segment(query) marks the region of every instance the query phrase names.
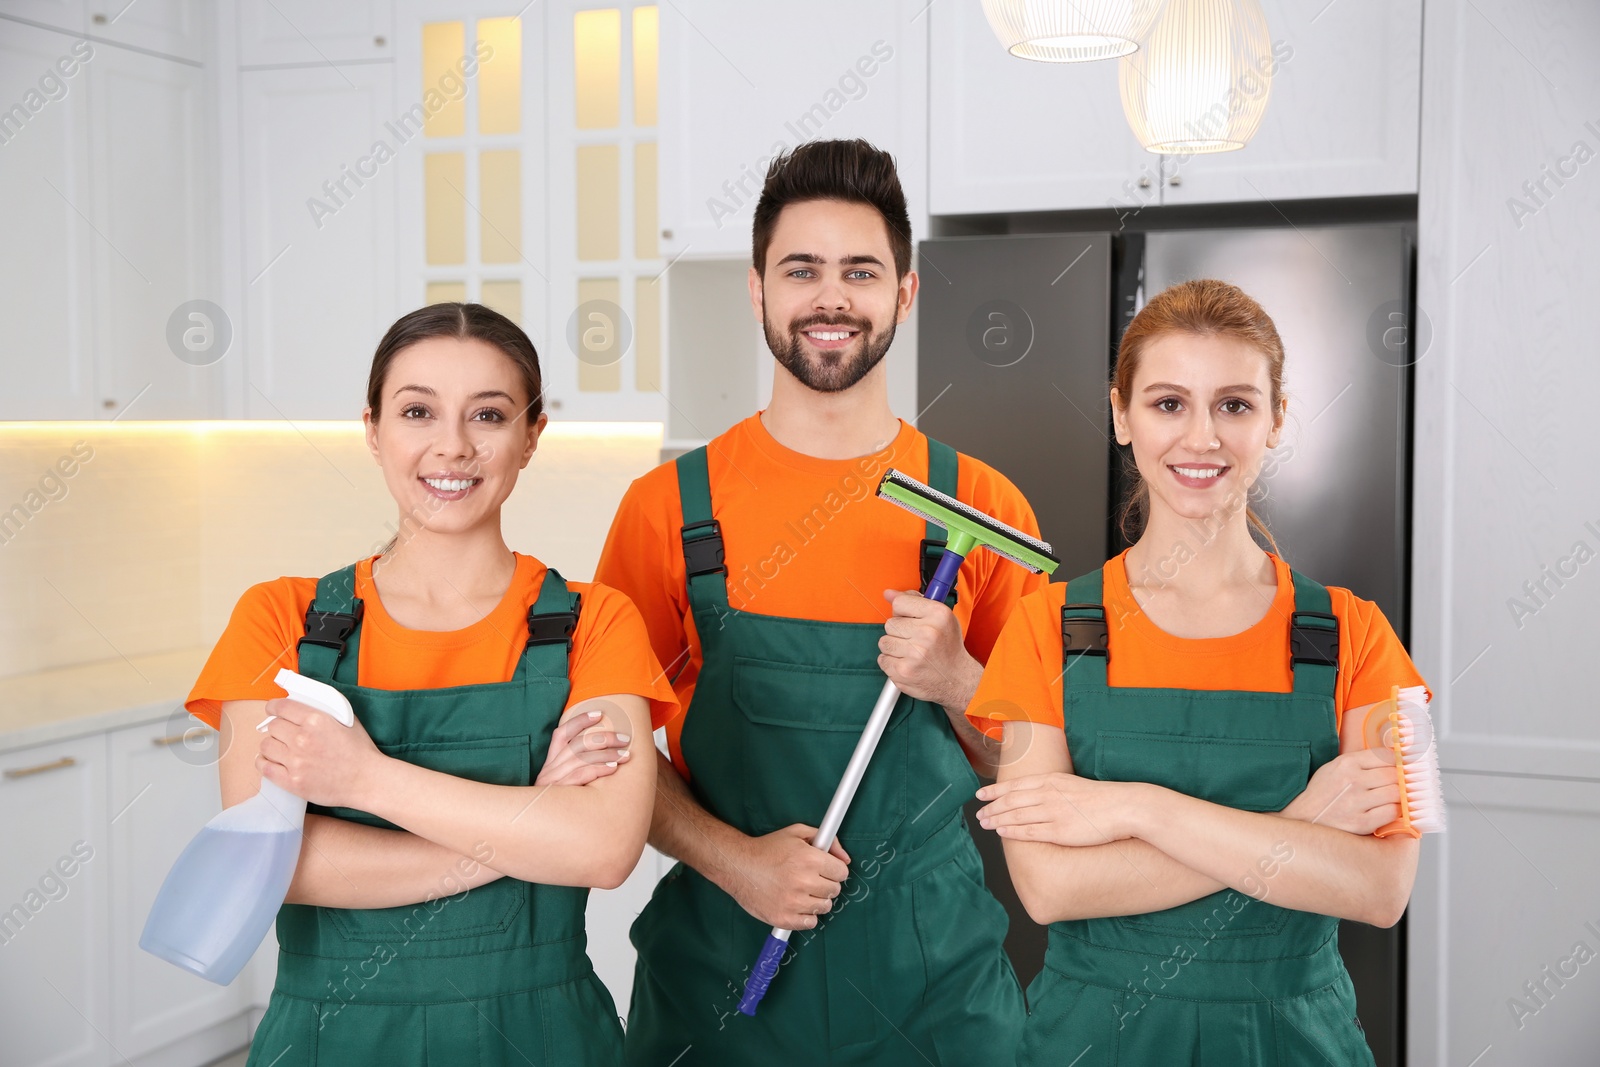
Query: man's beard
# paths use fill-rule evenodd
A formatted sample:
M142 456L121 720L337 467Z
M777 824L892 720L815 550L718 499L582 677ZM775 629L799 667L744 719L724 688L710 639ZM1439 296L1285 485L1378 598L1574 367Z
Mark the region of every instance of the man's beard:
M895 337L895 325L892 320L884 331L874 333L868 320L847 316L836 315L830 316L814 315L792 322L787 335L779 333L763 310L763 327L767 345L777 361L805 386L817 392L834 393L849 389L866 376L883 358ZM845 326L858 332L850 347L819 351L815 359L809 359L804 349L803 331L821 325Z

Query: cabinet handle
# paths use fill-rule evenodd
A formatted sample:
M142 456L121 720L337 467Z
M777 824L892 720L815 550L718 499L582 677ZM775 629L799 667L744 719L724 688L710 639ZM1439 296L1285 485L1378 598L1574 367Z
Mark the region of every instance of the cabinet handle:
M1146 176L1139 178L1138 184L1140 188L1148 188L1152 185L1150 178Z
M1180 186L1182 182L1181 174L1173 174L1169 179L1169 186Z
M159 747L169 746L185 742L188 738L188 734L183 733L150 739L152 745Z
M96 13L92 16L92 20L95 25L105 25L108 21L107 16L103 13Z
M48 763L41 764L30 767L9 769L4 770L3 775L6 779L15 779L73 766L78 762L74 757L67 756Z

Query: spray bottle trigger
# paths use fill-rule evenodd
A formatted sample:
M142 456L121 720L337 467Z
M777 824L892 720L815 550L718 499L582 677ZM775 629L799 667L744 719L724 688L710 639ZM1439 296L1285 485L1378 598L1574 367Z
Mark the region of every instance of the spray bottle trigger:
M353 726L355 719L353 709L346 697L335 688L325 683L306 677L286 668L281 668L275 677L275 682L286 690L291 699L315 708L331 716L342 725L348 727Z

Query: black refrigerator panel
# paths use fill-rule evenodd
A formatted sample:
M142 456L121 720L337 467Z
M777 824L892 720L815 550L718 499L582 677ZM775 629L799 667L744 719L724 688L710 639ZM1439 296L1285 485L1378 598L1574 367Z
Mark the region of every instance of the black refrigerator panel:
M919 245L918 398L920 430L996 468L1018 486L1034 508L1043 538L1052 544L1062 564L1054 579L1064 580L1097 566L1105 560L1109 424L1107 390L1111 239L1108 234L940 238Z
M989 464L1014 481L1033 506L1044 538L1062 562L1054 580L1065 580L1098 566L1106 559L1110 445L1107 394L1111 246L1109 234L930 239L919 247L918 389L919 429ZM1030 920L1011 886L998 837L976 827L976 801L968 801L967 816L984 861L987 884L1011 917L1006 949L1024 987L1043 966L1045 931Z
M1275 323L1286 350L1285 375L1289 409L1283 436L1256 483L1256 510L1263 515L1287 563L1324 584L1343 586L1378 605L1398 629L1405 620L1410 333L1409 274L1411 231L1404 223L1312 227L1155 232L1146 237L1144 281L1145 298L1176 282L1209 276L1236 284L1257 300Z

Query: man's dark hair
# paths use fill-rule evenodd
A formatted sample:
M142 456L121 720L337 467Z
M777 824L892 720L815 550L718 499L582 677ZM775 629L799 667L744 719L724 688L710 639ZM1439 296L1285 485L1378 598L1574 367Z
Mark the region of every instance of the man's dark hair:
M910 270L911 232L905 196L891 155L861 139L810 141L772 159L755 211L753 226L753 262L759 274L764 272L768 248L781 210L789 204L813 200L832 200L866 204L877 210L885 222L898 280Z

